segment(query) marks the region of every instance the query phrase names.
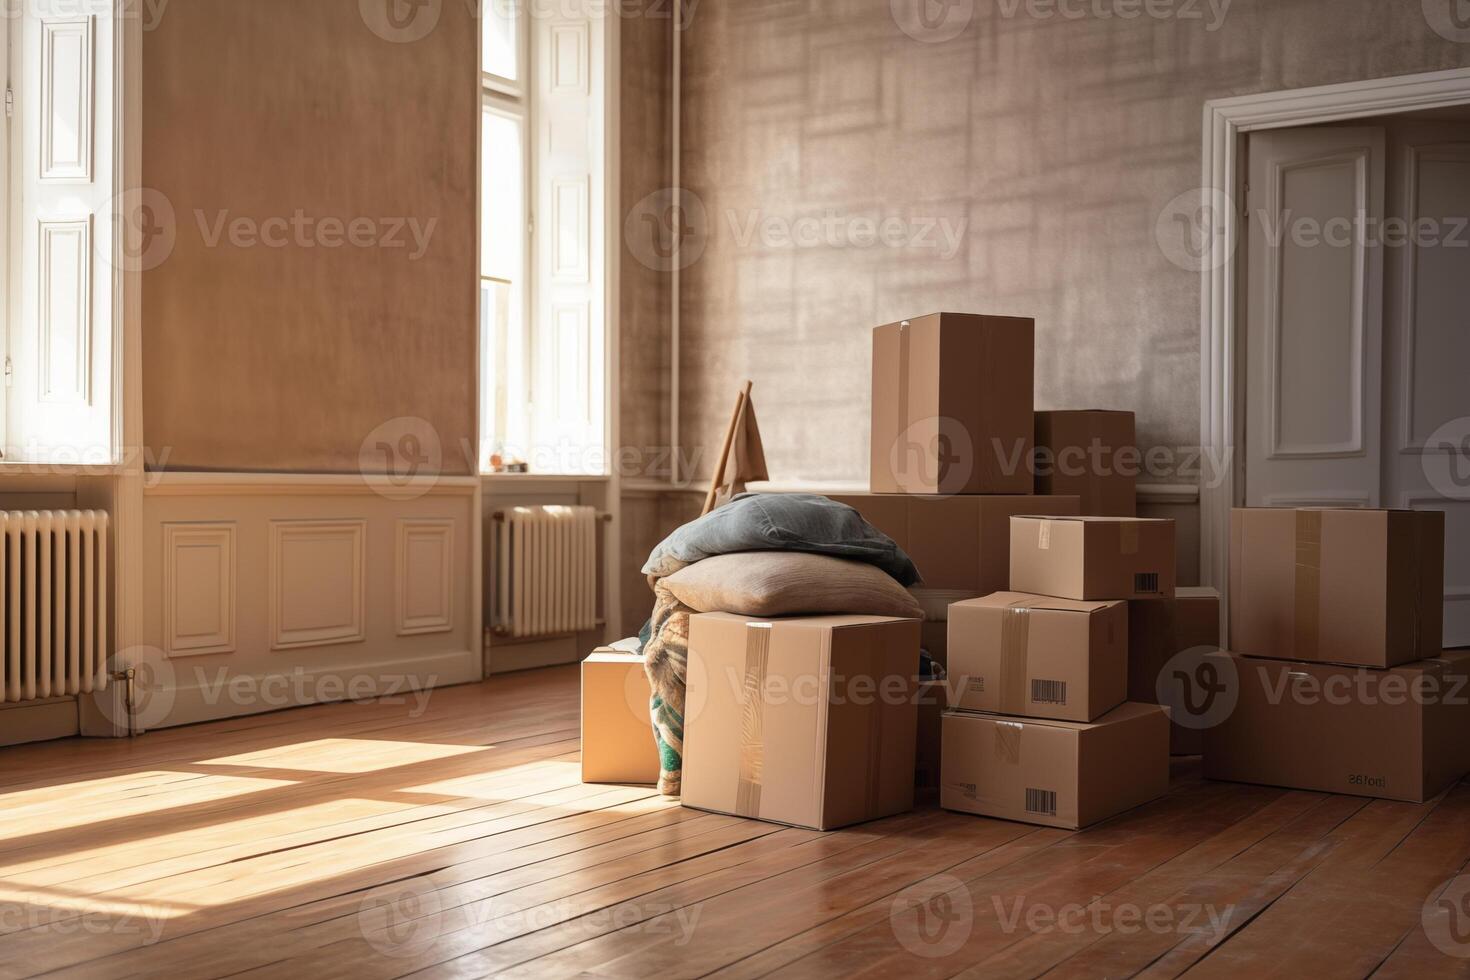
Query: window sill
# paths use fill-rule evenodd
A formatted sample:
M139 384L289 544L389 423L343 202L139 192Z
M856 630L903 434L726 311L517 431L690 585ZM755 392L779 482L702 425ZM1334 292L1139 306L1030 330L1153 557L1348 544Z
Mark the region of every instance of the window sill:
M123 470L123 464L119 462L96 463L58 462L39 460L11 459L0 459L0 479L9 476L29 476L102 477L119 475Z
M562 474L540 473L481 473L480 478L484 486L489 487L498 485L511 486L540 483L607 483L611 478L606 474Z

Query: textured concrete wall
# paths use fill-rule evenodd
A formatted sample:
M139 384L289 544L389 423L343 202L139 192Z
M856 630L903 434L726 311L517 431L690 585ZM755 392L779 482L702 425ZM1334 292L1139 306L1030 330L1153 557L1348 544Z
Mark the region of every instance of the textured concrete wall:
M622 73L620 108L622 126L620 187L624 212L616 220L632 222L631 230L622 236L620 308L620 403L621 444L638 452L627 459L624 477L659 476L658 447L669 445L670 306L670 275L667 267L656 261L648 261L639 223L652 211L646 202L659 203L661 191L669 187L671 160L672 20L664 17L625 17L621 25Z
M1134 408L1143 446L1190 446L1199 442L1199 276L1170 263L1155 238L1156 220L1172 199L1200 185L1201 106L1209 98L1470 65L1470 44L1452 42L1430 27L1435 0L1181 0L1148 5L1166 17L1100 15L1144 6L1123 0L1068 0L1064 6L1085 16L1031 16L1059 9L1055 3L1001 0L745 0L699 3L685 39L684 180L703 208L702 256L683 272L681 425L686 443L717 444L738 379L752 377L773 476L783 479L864 480L867 475L870 327L939 309L1033 316L1037 321L1037 406ZM861 246L861 219L898 219L907 247ZM909 14L923 3L958 19L931 29ZM815 244L783 241L799 219L817 219ZM922 229L965 228L952 245ZM1144 478L1173 483L1180 477L1165 470Z
M171 204L176 241L167 259L145 273L143 291L144 423L152 458L172 468L355 471L364 440L381 424L403 416L425 420L389 426L388 440L437 433L445 472L471 472L476 416L478 25L464 2L418 8L405 31L366 18L379 8L352 0L190 0L169 5L143 41L144 183Z

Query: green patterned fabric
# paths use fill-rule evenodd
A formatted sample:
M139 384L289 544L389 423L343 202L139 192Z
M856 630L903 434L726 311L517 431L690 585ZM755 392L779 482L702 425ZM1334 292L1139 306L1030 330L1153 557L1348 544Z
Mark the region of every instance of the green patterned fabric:
M656 598L653 615L647 627L648 634L643 647L644 664L652 689L650 714L661 763L661 770L658 788L665 795L679 797L681 790L683 731L690 609L679 602L659 582L654 586Z

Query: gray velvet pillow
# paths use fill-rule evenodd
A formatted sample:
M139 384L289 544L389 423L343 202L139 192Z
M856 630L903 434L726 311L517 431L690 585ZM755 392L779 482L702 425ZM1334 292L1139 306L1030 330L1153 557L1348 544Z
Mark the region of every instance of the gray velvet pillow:
M798 552L746 552L705 558L662 579L661 585L683 604L699 612L726 612L749 616L768 617L803 614L859 614L922 618L923 610L911 594L880 568L866 562Z

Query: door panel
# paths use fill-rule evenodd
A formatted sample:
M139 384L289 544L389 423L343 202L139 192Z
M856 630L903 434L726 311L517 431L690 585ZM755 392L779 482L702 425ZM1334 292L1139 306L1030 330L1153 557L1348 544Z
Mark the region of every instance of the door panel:
M1386 235L1386 283L1384 435L1384 491L1386 501L1394 506L1443 510L1446 514L1445 645L1470 646L1470 385L1465 382L1470 358L1470 206L1470 123L1404 123L1390 126L1389 213L1402 218L1407 235Z
M1333 504L1375 506L1379 503L1382 312L1382 253L1370 240L1384 212L1385 132L1380 127L1332 127L1251 134L1249 147L1247 328L1246 333L1246 500L1251 505Z

